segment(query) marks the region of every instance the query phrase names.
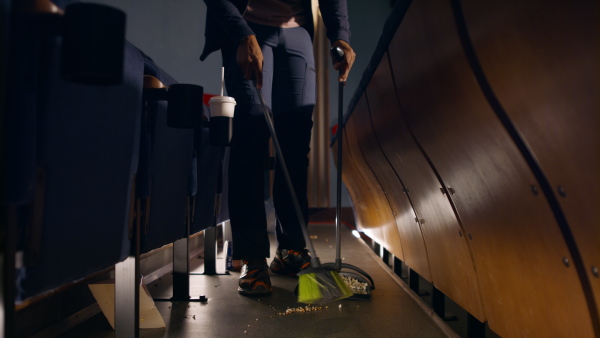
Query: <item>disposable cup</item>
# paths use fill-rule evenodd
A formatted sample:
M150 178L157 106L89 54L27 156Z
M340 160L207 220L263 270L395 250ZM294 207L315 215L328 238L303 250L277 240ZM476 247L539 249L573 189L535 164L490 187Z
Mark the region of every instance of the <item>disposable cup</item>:
M232 123L236 102L234 98L226 96L214 96L209 101L211 119L210 117L210 144L217 146L226 146L230 144L232 133Z

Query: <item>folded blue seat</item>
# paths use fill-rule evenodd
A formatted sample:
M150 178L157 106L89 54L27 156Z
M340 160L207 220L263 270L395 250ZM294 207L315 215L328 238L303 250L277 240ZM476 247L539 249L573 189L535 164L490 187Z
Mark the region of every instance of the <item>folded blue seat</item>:
M219 182L220 186L219 192L220 200L220 207L218 211L217 218L217 223L228 221L230 219L229 215L228 200L228 168L230 148L225 148L223 154L223 160L222 158L223 167L221 171L221 178Z
M142 128L142 150L146 155L141 158L139 171L147 176L139 175L137 194L139 198L149 198L149 202L144 212L141 233L141 254L173 242L186 236L186 213L190 192L190 182L194 178L189 176L192 171L194 129L171 128L167 124L167 111L168 103L164 100L148 100L145 121ZM144 59L144 75L149 75L154 77L167 87L178 82L155 64L147 55Z
M29 139L8 140L13 153L23 155L12 159L10 165L15 173L22 167L27 174L33 170L36 174L32 181L29 174L18 181L31 183L15 185L8 202L20 209L19 250L24 252L25 262L19 268L17 301L43 293L109 267L124 259L129 253L128 231L132 183L138 160L140 119L143 73L143 61L139 50L127 42L125 49L124 84L107 86L74 84L61 79L58 74L59 38L50 38L43 42L44 52L39 58L41 66L37 68L36 81L19 83L12 91L18 93L19 100L31 100L37 103L33 110L26 102L11 104L9 123L20 129ZM41 208L40 221L31 223L27 218L33 215L34 208L27 206L36 205ZM15 66L15 76L32 65L18 61Z
M195 145L194 147L197 160L196 164L197 172L197 186L196 188L197 192L194 201L194 214L190 232L193 234L209 228L222 220L215 213L215 206L217 194L221 192L221 183L224 176L222 167L223 155L225 148L217 146L210 145L209 140L209 132L208 128L196 129ZM220 209L226 208L226 203L220 202Z

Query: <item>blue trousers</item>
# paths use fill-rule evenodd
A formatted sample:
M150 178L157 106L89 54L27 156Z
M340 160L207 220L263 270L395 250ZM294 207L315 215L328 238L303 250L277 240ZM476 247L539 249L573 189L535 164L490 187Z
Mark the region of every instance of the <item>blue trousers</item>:
M291 179L306 220L308 216L307 187L308 156L312 126L312 114L316 99L316 78L312 42L308 32L304 27L284 28L266 26L250 23L260 45L264 56L262 93L273 114L275 128ZM237 103L233 123L233 134L230 152L228 200L233 242L233 259L270 257L270 248L264 204L265 173L269 157L268 148L270 133L253 82L246 80L236 62L237 41L222 49L222 53L225 70L225 82L228 95L234 97ZM276 235L278 248L297 250L305 248L305 240L286 184L277 160L275 168L273 199L277 217Z

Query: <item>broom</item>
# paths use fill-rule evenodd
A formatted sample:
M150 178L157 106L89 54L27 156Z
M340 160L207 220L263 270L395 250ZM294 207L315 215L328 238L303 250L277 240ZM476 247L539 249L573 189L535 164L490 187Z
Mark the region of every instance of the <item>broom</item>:
M314 304L318 304L330 302L352 296L352 293L342 279L337 271L333 269L322 267L307 230L307 224L304 218L288 171L283 156L275 131L273 122L268 110L261 90L257 89L258 94L272 139L285 181L288 187L301 229L307 245L307 248L311 256L311 267L302 271L298 274L299 278L298 287L298 301L303 303Z

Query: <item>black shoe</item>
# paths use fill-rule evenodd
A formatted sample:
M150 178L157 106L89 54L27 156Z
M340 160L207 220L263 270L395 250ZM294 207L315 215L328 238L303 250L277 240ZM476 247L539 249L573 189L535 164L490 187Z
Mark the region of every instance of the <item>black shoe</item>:
M259 295L270 294L272 291L271 283L266 258L258 259L244 259L239 282L238 293L246 295Z
M271 272L278 274L285 275L296 276L299 271L310 267L310 262L311 258L309 252L305 249L299 251L291 250L277 250L276 255L273 261L271 262L270 267Z

